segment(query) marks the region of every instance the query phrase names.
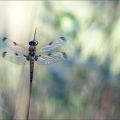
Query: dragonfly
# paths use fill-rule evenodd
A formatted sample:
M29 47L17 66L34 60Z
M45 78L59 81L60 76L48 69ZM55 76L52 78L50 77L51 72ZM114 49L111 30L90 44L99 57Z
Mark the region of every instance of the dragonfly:
M34 63L34 62L38 64L39 65L47 65L64 60L67 58L67 54L64 52L54 52L52 51L58 48L64 44L66 43L66 41L65 37L61 37L55 41L50 42L50 43L45 46L41 47L38 46L39 43L38 42L35 38L36 36L36 32L37 28L36 27L34 34L34 39L29 42L29 47L27 47L11 40L6 37L3 37L2 41L2 44L6 45L5 46L6 50L3 50L1 53L1 57L7 60L16 64L24 65L28 63L30 63L30 83L32 83L33 79ZM12 50L9 50L10 48ZM8 47L9 49L7 49Z

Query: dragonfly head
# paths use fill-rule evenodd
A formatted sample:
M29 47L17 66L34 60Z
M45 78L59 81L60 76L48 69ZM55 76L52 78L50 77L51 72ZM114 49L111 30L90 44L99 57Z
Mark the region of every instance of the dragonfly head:
M38 45L38 41L35 40L36 33L37 27L35 30L34 36L34 40L30 41L29 44L30 45L34 45L34 46Z
M34 45L34 46L38 45L38 41L34 40L33 40L29 42L29 45Z

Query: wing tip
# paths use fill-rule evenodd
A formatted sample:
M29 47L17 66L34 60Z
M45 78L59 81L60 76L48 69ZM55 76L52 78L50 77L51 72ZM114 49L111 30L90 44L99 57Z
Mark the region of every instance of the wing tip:
M4 42L7 38L8 37L3 37L2 42Z
M65 37L61 36L63 37L60 37L60 39L66 42L67 41Z
M7 52L5 50L2 54L3 59L4 58Z
M62 52L64 58L66 59L67 58L67 54L64 52Z

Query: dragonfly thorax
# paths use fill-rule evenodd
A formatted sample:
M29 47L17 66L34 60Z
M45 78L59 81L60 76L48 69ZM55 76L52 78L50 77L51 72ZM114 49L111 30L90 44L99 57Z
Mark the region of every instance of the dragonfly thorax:
M34 56L35 54L36 47L33 45L32 44L29 48L29 54L30 56Z
M35 61L39 58L37 56L33 56L29 55L30 56L26 56L26 60L30 61L30 60L34 61L35 59Z

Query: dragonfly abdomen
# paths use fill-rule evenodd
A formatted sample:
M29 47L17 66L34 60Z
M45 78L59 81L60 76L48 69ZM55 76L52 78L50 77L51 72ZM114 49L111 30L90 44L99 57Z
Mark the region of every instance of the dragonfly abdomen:
M30 83L32 83L33 77L33 71L31 71L30 74Z
M30 60L30 83L32 83L33 77L34 64L34 60Z

